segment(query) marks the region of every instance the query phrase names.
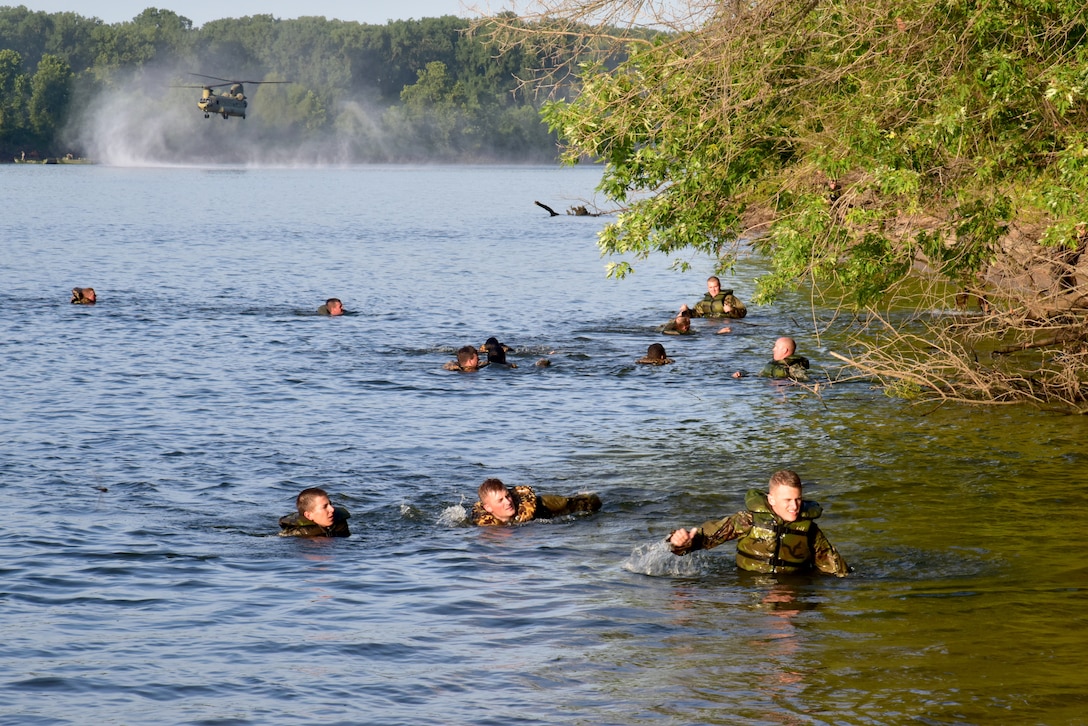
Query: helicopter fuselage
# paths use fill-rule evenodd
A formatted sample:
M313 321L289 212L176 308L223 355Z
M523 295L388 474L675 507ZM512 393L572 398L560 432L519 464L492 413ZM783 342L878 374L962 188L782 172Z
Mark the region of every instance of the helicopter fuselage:
M198 108L204 112L205 118L209 118L214 113L225 119L233 116L245 119L246 115L247 102L243 92L216 94L211 89L205 88L201 98L198 102Z

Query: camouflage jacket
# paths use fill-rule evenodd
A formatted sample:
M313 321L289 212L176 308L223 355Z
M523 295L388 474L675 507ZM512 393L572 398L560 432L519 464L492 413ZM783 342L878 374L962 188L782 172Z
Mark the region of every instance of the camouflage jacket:
M719 520L708 521L699 528L688 546L680 547L670 546L675 555L683 555L695 550L710 549L730 540L737 539L736 566L748 571L773 574L798 574L816 569L824 573L844 577L848 571L848 566L814 521L823 513L818 502L803 501L800 515L795 522L785 522L772 511L765 492L753 489L746 494L746 510Z
M761 376L779 379L791 379L799 381L809 381L808 370L811 366L809 360L801 355L794 354L782 360L772 360L766 364L759 374Z
M554 495L537 495L531 487L522 485L510 489L516 511L514 517L509 522L503 522L485 510L482 502L478 501L473 505L470 515L471 523L477 526L497 526L521 523L537 519L547 519L579 512L597 512L602 506L600 498L595 494L582 494L569 497Z
M708 293L704 294L703 299L696 303L693 309L694 317L723 317L737 319L745 317L747 313L746 306L729 290L723 290L713 297ZM725 308L727 304L731 309L726 312Z
M677 325L675 319L666 323L659 328L660 332L667 335L688 335L695 334L696 331L690 327L686 330L680 330Z
M96 304L96 300L90 299L84 296L83 288L73 288L72 293L72 297L70 301L71 304L86 305L92 305Z
M297 512L283 516L279 519L280 531L279 536L314 537L349 537L351 533L347 521L350 517L349 511L342 507L335 507L333 524L326 528L318 525L305 518Z

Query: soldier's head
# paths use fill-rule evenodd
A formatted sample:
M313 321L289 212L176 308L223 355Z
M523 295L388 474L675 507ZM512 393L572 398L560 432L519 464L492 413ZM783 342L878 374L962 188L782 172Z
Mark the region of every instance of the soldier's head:
M721 286L719 278L715 276L712 276L707 279L707 288L708 292L712 297L717 295L721 291Z
M691 318L690 310L682 310L676 317L674 321L676 329L682 332L686 332L690 330Z
M786 522L794 522L800 514L802 506L802 482L797 473L791 470L781 470L774 473L770 479L768 493L768 503L774 513Z
M341 300L337 298L329 298L325 303L329 316L336 316L343 315L343 308Z
M775 342L773 350L773 359L777 361L783 360L794 354L796 347L795 341L789 337L780 337Z
M334 514L334 509L326 492L319 488L308 488L299 493L296 499L296 509L302 517L322 527L328 527L333 524Z
M506 364L506 354L504 346L494 338L489 338L485 343L483 347L486 352L488 361L492 363Z
M96 304L96 294L93 288L87 288L73 288L72 295L72 302L84 304Z
M458 365L464 370L476 370L479 366L479 356L475 347L470 345L461 347L456 353Z
M663 345L659 343L654 343L649 346L647 350L646 359L652 361L664 361L667 357L666 351Z
M478 488L479 499L485 511L503 522L507 522L515 516L516 512L513 495L501 480L494 478L488 478Z

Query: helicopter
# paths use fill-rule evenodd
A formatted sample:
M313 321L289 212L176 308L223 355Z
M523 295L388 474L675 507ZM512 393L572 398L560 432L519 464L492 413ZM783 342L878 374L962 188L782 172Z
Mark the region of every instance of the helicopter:
M232 116L239 117L244 120L246 116L247 103L243 84L260 84L287 83L291 81L240 81L224 79L201 74L191 73L191 75L212 80L220 81L221 83L198 86L178 86L184 88L202 88L202 96L197 102L198 108L203 112L206 119L213 114L218 114L225 120ZM217 94L214 89L230 86L227 92Z

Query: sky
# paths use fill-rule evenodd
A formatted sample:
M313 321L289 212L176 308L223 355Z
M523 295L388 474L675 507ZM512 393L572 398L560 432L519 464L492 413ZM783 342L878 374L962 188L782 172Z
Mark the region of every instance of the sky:
M393 20L456 15L462 17L473 17L480 13L470 10L475 7L486 13L490 5L493 13L509 6L507 0L229 0L96 0L0 0L0 5L13 6L24 5L31 10L50 12L73 12L86 17L96 17L110 24L131 20L150 6L174 12L191 20L196 28L209 21L227 17L239 17L261 14L270 14L279 19L289 19L304 16L323 16L327 18L378 24Z

